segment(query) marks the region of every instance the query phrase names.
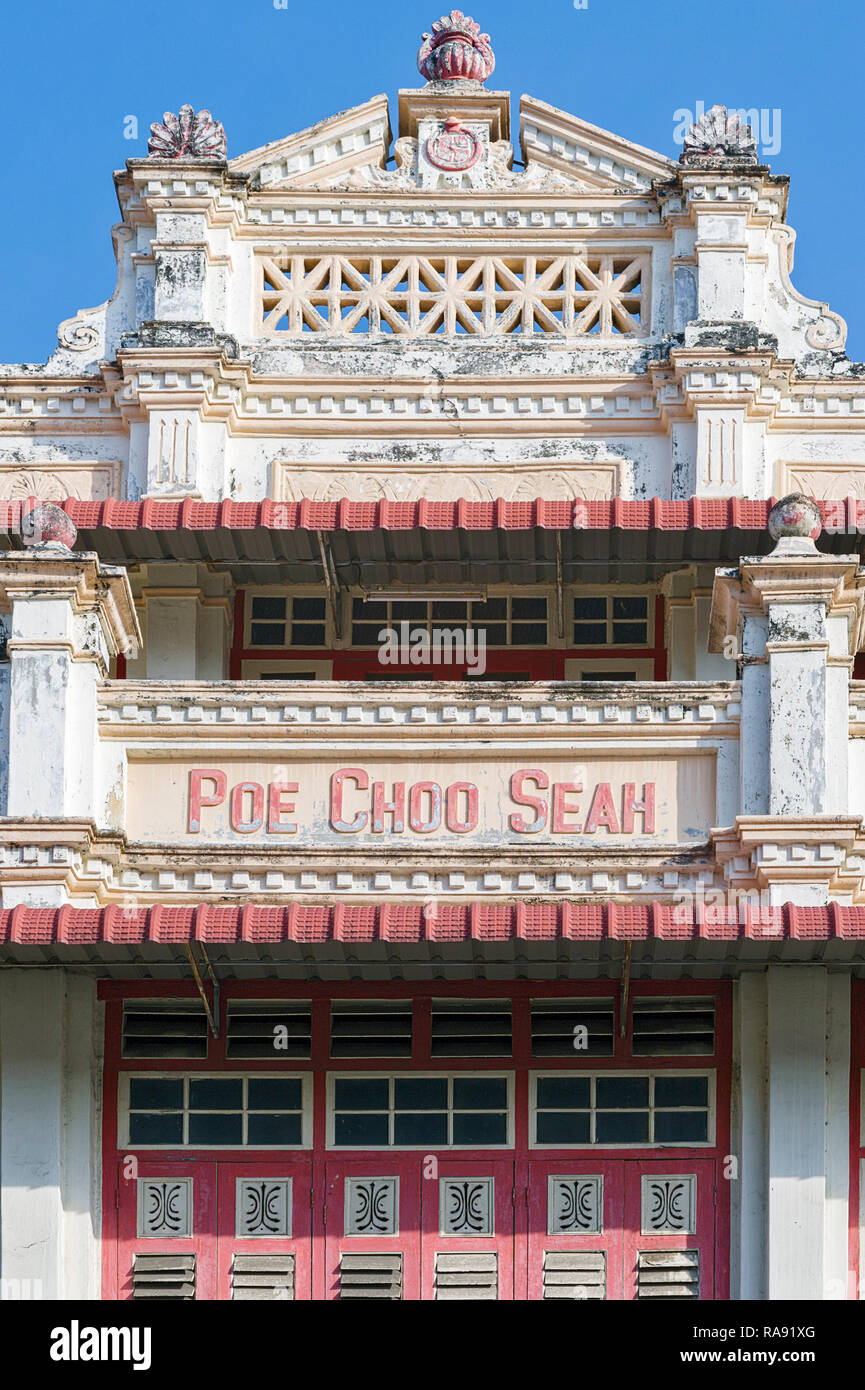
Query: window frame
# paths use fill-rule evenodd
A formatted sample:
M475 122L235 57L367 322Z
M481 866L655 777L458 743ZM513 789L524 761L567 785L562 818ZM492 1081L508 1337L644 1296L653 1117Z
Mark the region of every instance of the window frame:
M692 1067L659 1068L655 1067L614 1069L589 1067L568 1071L561 1069L533 1068L529 1075L528 1113L529 1119L529 1149L543 1151L570 1149L593 1153L610 1150L648 1150L654 1152L671 1149L712 1149L716 1148L717 1118L717 1067L696 1066ZM607 1140L541 1142L536 1139L538 1113L537 1094L538 1080L564 1076L575 1076L590 1080L592 1100L588 1109L592 1129L599 1110L616 1114L617 1107L599 1107L594 1103L595 1083L598 1078L624 1079L628 1077L649 1078L649 1096L648 1113L650 1137L646 1140L616 1142ZM657 1141L653 1139L655 1109L680 1111L684 1113L702 1113L705 1107L655 1107L654 1102L654 1083L658 1076L706 1077L708 1081L707 1138L702 1141ZM645 1107L632 1107L638 1112ZM543 1111L550 1107L539 1107Z

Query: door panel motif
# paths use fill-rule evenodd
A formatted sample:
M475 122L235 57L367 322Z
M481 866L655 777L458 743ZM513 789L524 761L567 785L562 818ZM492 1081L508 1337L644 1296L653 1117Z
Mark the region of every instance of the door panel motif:
M514 1166L510 1161L474 1162L438 1159L433 1175L422 1178L422 1298L438 1300L512 1300L514 1296Z
M238 1300L308 1300L311 1296L311 1208L310 1201L311 1161L294 1158L284 1163L219 1163L218 1168L218 1236L217 1240L218 1298Z
M127 1157L120 1161L118 1207L118 1299L189 1301L216 1297L216 1164L211 1162L160 1162L132 1161Z
M623 1284L621 1225L624 1195L622 1164L583 1160L574 1162L566 1159L558 1161L536 1160L530 1162L529 1197L529 1299L621 1299Z
M417 1300L420 1296L419 1186L421 1161L383 1153L380 1158L345 1162L338 1160L327 1163L325 1183L325 1257L327 1269L327 1298L345 1300Z

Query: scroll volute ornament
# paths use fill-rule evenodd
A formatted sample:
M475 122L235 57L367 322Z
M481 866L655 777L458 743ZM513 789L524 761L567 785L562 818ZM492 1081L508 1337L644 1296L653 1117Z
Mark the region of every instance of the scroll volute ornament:
M227 151L225 131L221 123L214 121L209 110L202 110L196 113L191 105L185 104L178 113L164 112L162 123L151 124L151 133L148 143L148 157L171 159L197 158L225 160Z
M495 66L495 59L490 44L490 35L480 33L480 26L470 17L466 17L460 10L452 10L449 15L443 16L432 24L432 33L423 33L417 61L419 72L431 82L467 80L482 83L491 75Z

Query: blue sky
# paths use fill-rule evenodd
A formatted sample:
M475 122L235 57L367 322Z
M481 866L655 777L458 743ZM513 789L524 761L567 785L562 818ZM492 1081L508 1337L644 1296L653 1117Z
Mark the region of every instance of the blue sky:
M426 0L379 0L374 4L329 0L310 5L282 0L149 0L146 6L91 0L81 7L57 0L27 5L19 0L5 12L0 100L0 151L6 183L5 214L0 222L0 361L42 361L54 349L58 322L110 296L116 275L108 228L118 217L111 174L127 157L145 155L149 124L185 102L207 107L226 127L230 156L278 138L385 90L394 104L398 87L422 85L414 61L421 34L442 11ZM849 321L848 355L865 360L865 276L859 268L865 194L862 104L862 57L865 35L862 0L718 0L592 0L577 10L573 0L487 0L467 7L492 38L498 66L488 86L532 95L675 158L675 111L703 103L767 109L767 135L780 136L780 148L767 162L792 179L789 219L799 233L793 279L800 292L827 301ZM138 119L139 139L124 139L124 121L131 115Z

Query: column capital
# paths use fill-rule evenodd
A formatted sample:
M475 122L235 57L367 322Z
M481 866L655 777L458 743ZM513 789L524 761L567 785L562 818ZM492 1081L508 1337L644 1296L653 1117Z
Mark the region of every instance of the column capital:
M768 615L774 606L823 605L826 617L847 617L849 652L857 652L865 635L865 574L856 555L830 555L818 551L815 543L822 527L819 510L810 499L794 494L775 505L770 516L770 532L777 543L769 555L742 557L737 567L715 570L708 648L711 653L723 652L726 638L737 633L744 618ZM796 645L795 634L789 640Z
M97 615L109 655L137 655L142 639L126 568L102 564L96 552L73 552L59 546L47 545L26 550L0 552L0 603L15 608L20 602L31 601L62 600L68 603L74 616ZM80 655L85 657L89 653L83 647Z

